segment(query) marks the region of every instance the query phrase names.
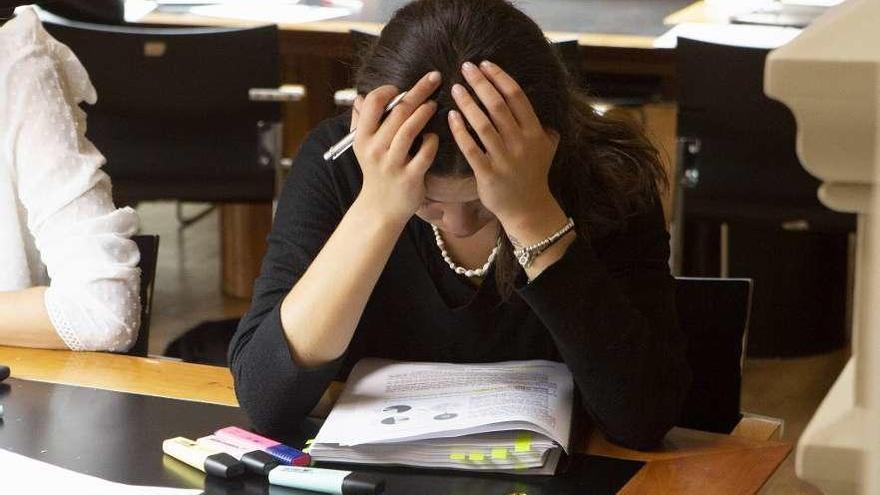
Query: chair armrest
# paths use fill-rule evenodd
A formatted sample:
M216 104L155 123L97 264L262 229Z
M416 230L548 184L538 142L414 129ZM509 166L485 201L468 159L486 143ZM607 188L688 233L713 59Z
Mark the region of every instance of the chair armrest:
M253 101L292 102L296 102L302 100L306 95L306 88L302 85L292 84L284 85L277 88L251 88L249 91L249 99Z
M784 420L770 417L746 413L744 413L743 417L731 433L730 435L736 437L765 441L770 440L781 440L784 429Z
M337 106L344 107L352 107L354 103L357 93L356 89L352 88L347 88L345 89L337 90L334 94L334 101Z

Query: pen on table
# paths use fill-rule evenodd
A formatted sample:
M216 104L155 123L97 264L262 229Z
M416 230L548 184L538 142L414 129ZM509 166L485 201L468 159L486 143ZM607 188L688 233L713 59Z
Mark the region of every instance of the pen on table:
M278 466L269 472L268 478L270 485L275 485L337 495L379 495L384 491L385 481L369 475L342 470L294 466Z
M354 129L339 141L333 145L324 153L323 158L326 161L333 161L346 151L353 145L357 129ZM403 98L407 93L405 90L393 98L386 106L383 113L383 117L387 115Z
M311 457L307 454L297 449L268 438L259 435L237 427L231 426L216 431L214 435L218 438L230 443L240 448L250 450L261 450L267 453L277 460L280 464L291 465L306 466L311 463Z

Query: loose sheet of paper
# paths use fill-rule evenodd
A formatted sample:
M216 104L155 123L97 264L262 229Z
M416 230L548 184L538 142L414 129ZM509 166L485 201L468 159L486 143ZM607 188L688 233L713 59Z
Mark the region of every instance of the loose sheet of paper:
M518 429L536 431L554 440L567 449L572 409L573 382L570 371L564 363L539 360L484 364L407 363L365 358L352 369L346 388L318 435L317 442L352 446L370 443L403 441Z
M202 490L140 486L121 484L86 475L65 469L5 450L0 449L0 485L3 494L32 493L63 493L67 495L200 495Z

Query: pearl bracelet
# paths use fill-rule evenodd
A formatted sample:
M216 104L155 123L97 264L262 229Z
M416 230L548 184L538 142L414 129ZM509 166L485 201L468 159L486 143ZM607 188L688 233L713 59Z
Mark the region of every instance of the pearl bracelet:
M513 252L518 261L523 268L529 268L537 257L544 251L552 245L568 232L574 228L574 222L573 218L569 217L567 223L560 229L538 243L524 247L517 247Z

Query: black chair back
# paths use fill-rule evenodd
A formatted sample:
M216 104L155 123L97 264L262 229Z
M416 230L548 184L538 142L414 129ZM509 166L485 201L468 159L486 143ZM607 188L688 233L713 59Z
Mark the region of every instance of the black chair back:
M40 8L44 10L68 19L81 21L120 25L125 23L125 0L55 0L40 3Z
M222 202L271 201L274 195L275 165L262 154L260 136L267 124L280 121L280 105L249 101L249 89L259 87L276 88L280 80L277 27L269 26L241 29L148 27L132 25L115 26L73 21L48 14L43 23L50 34L70 47L87 70L99 96L97 104L88 109L88 136L107 158L106 170L112 179L119 202L164 199Z
M150 327L150 320L154 285L157 268L159 236L153 235L136 235L131 238L137 244L140 254L140 260L137 266L141 269L140 290L139 294L141 304L140 325L138 337L134 346L126 353L135 356L147 356L148 350Z
M817 198L819 181L805 172L796 155L796 123L790 109L764 95L764 67L769 50L710 43L680 37L676 51L679 83L679 135L690 145L681 147L682 192L677 231L682 233L681 273L690 276L712 276L725 275L754 278L758 284L754 299L752 329L748 352L752 356L791 356L827 352L846 343L847 246L849 234L855 230L855 216L828 210Z
M679 323L688 341L687 357L693 376L691 388L685 401L679 426L718 433L730 433L741 419L740 400L743 350L749 322L753 282L749 279L677 278L675 286Z
M679 107L678 124L679 136L699 141L689 166L689 186L684 189L684 216L717 219L724 221L747 220L775 227L793 218L809 220L812 230L852 230L853 216L833 213L819 203L817 196L819 181L807 173L800 164L795 150L796 126L792 113L786 106L765 96L763 89L764 64L769 50L717 44L679 37L676 53L679 85L678 94Z

